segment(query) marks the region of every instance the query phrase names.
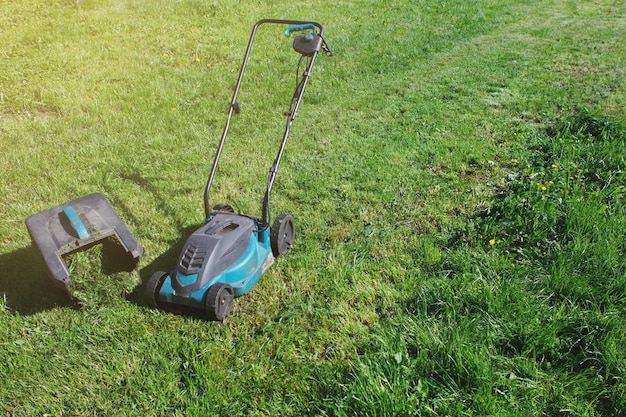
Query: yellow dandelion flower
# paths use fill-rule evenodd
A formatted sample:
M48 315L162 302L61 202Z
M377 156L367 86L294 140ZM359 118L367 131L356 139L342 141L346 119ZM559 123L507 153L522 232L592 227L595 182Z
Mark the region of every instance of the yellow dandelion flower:
M555 170L559 167L557 165L553 163L551 166L552 169Z
M495 246L496 241L495 239L491 239L490 241L489 239L489 245L493 246L494 244Z
M544 191L548 190L547 189L547 187L545 186L541 186L541 190Z

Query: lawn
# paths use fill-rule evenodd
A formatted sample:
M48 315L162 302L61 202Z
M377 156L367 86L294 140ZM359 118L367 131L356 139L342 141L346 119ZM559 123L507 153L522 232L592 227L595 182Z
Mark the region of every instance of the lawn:
M0 414L7 416L153 416L262 415L393 416L539 415L618 416L626 409L626 204L625 153L626 145L626 6L620 1L519 0L354 1L292 3L269 1L238 2L195 0L136 2L122 0L34 2L15 0L0 2L0 179ZM278 260L247 296L238 298L225 323L152 309L143 302L141 278L172 267L187 236L205 220L202 196L252 25L261 18L311 19L324 25L333 57L318 56L273 189L272 214L291 213L298 232L292 252ZM293 89L297 57L281 28L260 30L240 95L241 114L235 116L213 190L212 201L231 204L239 212L259 214L268 170L277 149ZM65 258L74 279L74 301L55 289L23 222L29 215L96 191L104 194L144 248L137 274L115 270L101 245Z

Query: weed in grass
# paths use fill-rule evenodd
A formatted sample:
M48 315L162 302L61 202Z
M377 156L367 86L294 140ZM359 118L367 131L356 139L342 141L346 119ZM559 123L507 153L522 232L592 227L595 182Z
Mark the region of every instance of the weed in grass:
M561 252L564 245L570 246L576 236L576 230L582 227L598 228L601 224L608 228L613 221L619 226L623 212L623 191L626 183L622 171L625 161L623 152L624 130L619 120L612 123L592 117L585 111L569 118L551 135L540 135L534 146L533 160L520 172L509 174L509 182L495 206L483 214L481 239L485 242L494 239L504 250L513 251L524 246L524 255L536 258L547 257L554 251Z
M572 398L579 396L592 402L602 412L619 409L622 401L612 402L615 386L606 380L607 365L601 347L607 337L609 341L616 321L600 318L608 311L623 311L626 269L624 247L620 238L626 216L620 191L624 186L623 168L624 126L620 121L597 117L584 110L566 119L552 135L540 135L531 155L531 160L523 172L509 176L509 184L485 217L477 219L477 234L472 234L472 245L487 247L487 239L496 240L491 249L496 257L506 253L522 265L528 265L532 286L521 289L542 296L535 299L536 306L529 305L520 309L526 314L539 307L532 315L536 322L519 322L510 317L506 321L509 325L518 322L520 327L509 327L509 336L505 337L508 354L529 356L535 359L542 369L564 371L570 380L563 388ZM582 413L593 412L581 403L573 407ZM617 381L622 377L614 374L608 380Z

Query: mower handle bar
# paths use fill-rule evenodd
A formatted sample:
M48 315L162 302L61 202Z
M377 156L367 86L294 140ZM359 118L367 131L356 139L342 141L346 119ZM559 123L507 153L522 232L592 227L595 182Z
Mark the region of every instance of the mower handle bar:
M205 215L207 221L211 215L211 209L209 206L209 194L212 183L217 170L217 166L219 161L230 125L233 113L239 113L240 109L237 99L256 33L258 28L264 24L283 24L290 25L287 29L285 33L288 37L293 31L300 31L310 29L315 33L319 29L319 35L323 41L324 30L323 26L317 22L307 21L275 19L262 19L255 23L252 30L234 91L228 114L227 120L218 147L210 174L206 184L204 195ZM291 122L295 119L299 104L308 80L309 72L312 67L318 51L316 51L309 62L302 87L298 95L295 106L292 113L288 117L287 124L278 154L271 169L263 205L263 223L269 222L269 196L272 186L291 126ZM324 47L328 56L332 55L327 47Z

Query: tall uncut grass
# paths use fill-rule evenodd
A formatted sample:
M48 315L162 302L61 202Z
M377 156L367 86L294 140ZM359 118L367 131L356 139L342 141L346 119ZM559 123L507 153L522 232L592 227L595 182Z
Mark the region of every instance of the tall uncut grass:
M303 2L194 0L137 2L119 0L34 2L15 0L0 2L0 414L7 416L153 416L262 415L393 416L537 415L620 416L626 408L626 335L624 331L626 276L624 236L625 62L626 7L618 1L525 0ZM311 19L323 23L334 58L318 57L273 190L272 213L291 213L296 220L297 238L290 255L280 258L247 296L238 299L225 324L208 322L195 315L174 314L145 307L138 274L118 271L106 248L100 246L66 257L75 285L74 301L54 289L23 222L30 215L95 191L103 192L145 249L137 271L142 279L173 266L186 237L203 222L202 194L252 25L261 18ZM281 28L260 30L240 98L242 113L235 118L214 185L213 202L232 204L237 211L259 215L263 189L281 134L294 83L297 57Z
M405 287L405 308L410 314L386 319L367 345L342 403L346 410L366 410L368 415L377 415L382 411L409 415L418 403L424 415L454 415L474 410L481 415L540 414L619 415L625 406L623 313L626 302L626 278L622 232L626 218L624 202L625 180L623 173L626 130L622 120L612 121L581 110L533 138L528 161L520 161L519 171L508 174L505 186L491 205L466 222L462 230L440 245L448 250L444 261L424 273L439 276L417 287Z

